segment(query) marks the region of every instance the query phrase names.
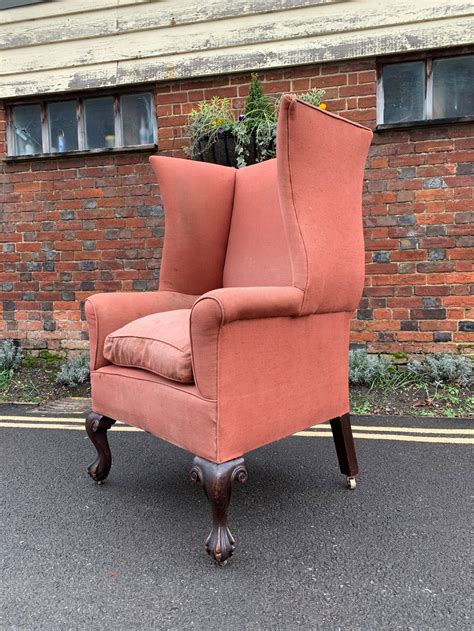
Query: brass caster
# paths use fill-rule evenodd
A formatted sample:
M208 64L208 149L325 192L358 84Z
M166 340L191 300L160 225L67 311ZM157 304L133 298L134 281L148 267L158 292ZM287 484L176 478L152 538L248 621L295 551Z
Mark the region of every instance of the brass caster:
M355 476L347 476L346 479L346 484L348 489L353 490L356 488L356 480Z

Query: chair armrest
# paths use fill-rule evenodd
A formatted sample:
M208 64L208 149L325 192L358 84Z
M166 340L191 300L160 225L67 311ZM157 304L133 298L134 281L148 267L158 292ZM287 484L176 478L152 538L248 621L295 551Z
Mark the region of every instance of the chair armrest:
M193 367L196 385L204 398L217 399L217 368L219 336L223 327L237 321L248 320L259 320L265 318L298 316L304 295L302 291L294 287L234 287L214 290L200 297L193 305L190 324Z
M192 316L198 317L204 311L213 312L216 319L222 324L237 320L284 316L298 316L304 295L302 291L294 287L282 286L274 286L270 287L232 287L213 290L201 296L193 305Z
M163 291L153 291L151 292L134 292L104 293L93 295L86 300L85 307L85 312L89 330L91 371L95 370L110 363L103 357L103 347L107 335L128 323L143 316L165 311L190 308L197 296Z

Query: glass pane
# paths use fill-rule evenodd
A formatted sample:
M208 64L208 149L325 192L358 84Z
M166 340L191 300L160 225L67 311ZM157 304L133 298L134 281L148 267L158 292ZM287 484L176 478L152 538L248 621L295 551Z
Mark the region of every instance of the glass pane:
M84 100L85 121L86 135L86 149L92 149L110 147L115 147L115 133L113 103L113 97L102 97Z
M131 145L154 144L154 136L152 100L152 95L148 93L122 96L120 100L121 104L121 119L123 144L126 146Z
M453 58L437 59L433 61L433 118L441 118L460 117L474 114L474 55Z
M384 109L383 123L396 123L408 121L417 121L425 119L425 65L423 61L390 64L383 67L383 75Z
M76 111L76 101L67 101L48 104L49 135L51 152L61 152L78 150L78 137Z
M39 104L31 105L17 106L13 108L13 119L14 151L15 155L21 155L38 154L43 152L42 145L41 116L41 109Z

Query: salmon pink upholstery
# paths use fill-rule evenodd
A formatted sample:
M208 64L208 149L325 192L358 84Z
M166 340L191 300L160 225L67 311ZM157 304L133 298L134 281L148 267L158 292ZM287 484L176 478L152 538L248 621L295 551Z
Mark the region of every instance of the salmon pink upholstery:
M285 95L279 113L276 159L240 170L173 158L151 157L151 162L159 180L165 208L165 237L159 292L121 297L94 296L87 302L86 312L90 329L93 409L100 414L135 425L213 462L221 463L309 426L344 415L349 409L347 373L350 319L362 292L364 256L361 203L363 169L372 134L365 128ZM194 384L179 383L142 368L121 367L108 362L104 355L104 341L109 334L139 317L176 310L190 310L189 333ZM166 319L147 320L147 325L157 329L149 336L156 340ZM160 361L171 363L164 351Z
M121 366L141 368L155 373L166 378L183 383L193 383L193 377L189 328L190 310L182 309L153 314L134 320L123 327L109 334L104 342L104 357L113 364Z
M92 399L94 410L111 418L122 421L156 435L176 445L210 460L215 460L217 449L216 418L216 402L203 399L193 384L183 384L165 379L149 371L108 365L91 373Z
M235 174L236 178L233 211L226 257L223 282L223 287L260 286L292 286L292 275L290 254L280 209L277 181L277 160L273 159L256 165L251 168L239 169Z
M143 316L159 312L181 309L190 309L197 296L185 295L169 291L154 292L129 292L96 294L88 298L85 304L85 312L89 329L91 367L91 371L95 370L110 363L103 354L105 340L108 335L126 324Z
M224 288L209 292L196 301L193 307L191 317L191 331L193 364L195 380L199 390L205 398L216 399L218 395L219 384L218 377L219 362L218 358L221 347L221 335L224 329L227 330L230 323L249 320L253 323L260 319L273 318L281 316L296 316L299 311L303 297L303 292L293 287L241 287L237 288Z
M159 289L189 294L200 294L222 286L223 271L232 212L235 177L235 170L218 165L154 156L149 159L159 181L161 194L165 209L165 240L163 249Z
M364 280L364 250L361 201L365 160L373 133L360 125L314 108L287 95L282 100L278 125L278 181L281 206L293 264L293 285L305 291L301 314L354 311L360 299Z

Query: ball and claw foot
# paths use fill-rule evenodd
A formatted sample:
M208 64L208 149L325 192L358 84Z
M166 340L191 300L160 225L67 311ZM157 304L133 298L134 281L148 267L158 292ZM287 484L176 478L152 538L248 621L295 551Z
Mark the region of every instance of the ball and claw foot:
M107 477L111 467L112 458L107 438L107 431L116 421L109 418L98 414L94 412L90 412L86 417L85 427L87 434L97 450L97 456L94 462L90 464L87 470L91 478L100 485Z
M235 540L228 526L227 519L227 511L230 499L232 485L235 480L245 484L248 478L248 473L244 463L244 459L240 458L220 464L216 464L197 456L195 456L190 474L191 481L202 486L212 508L213 525L210 533L205 542L205 548L210 557L220 565L224 565L232 555L235 549Z
M356 480L355 476L347 476L346 479L346 485L348 489L353 490L356 488Z

